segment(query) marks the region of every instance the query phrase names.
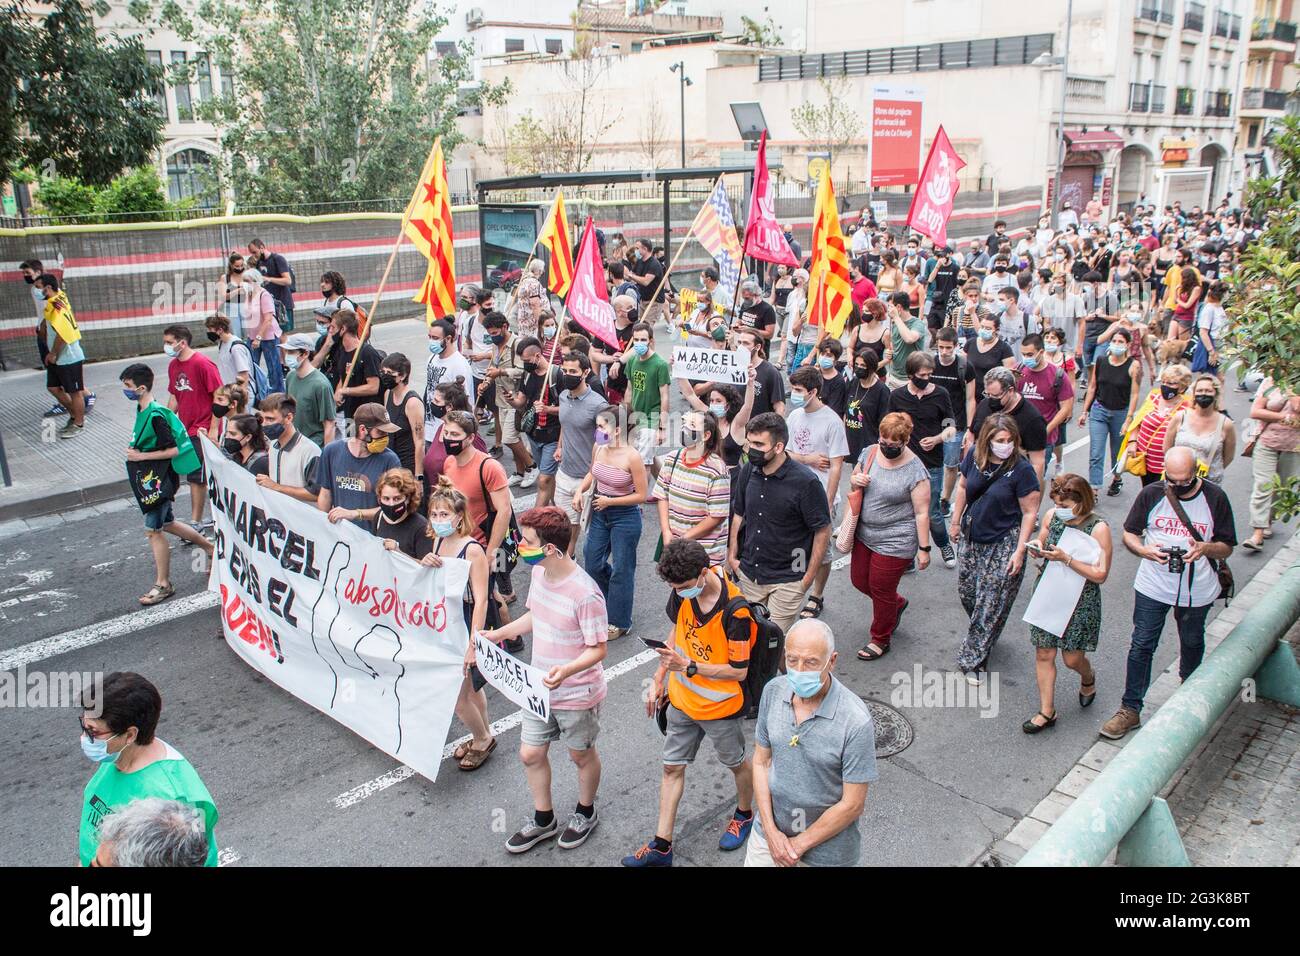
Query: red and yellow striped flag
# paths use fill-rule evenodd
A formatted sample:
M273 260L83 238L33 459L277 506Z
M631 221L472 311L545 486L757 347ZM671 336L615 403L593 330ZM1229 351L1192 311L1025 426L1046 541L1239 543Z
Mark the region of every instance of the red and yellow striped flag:
M550 291L563 299L566 296L573 280L574 268L569 226L565 210L562 192L558 191L537 240L547 249L550 258L547 285Z
M444 158L440 138L435 141L407 210L407 217L403 228L406 235L428 261L426 274L420 289L412 300L426 304L426 322L430 324L441 317L455 314L455 276L451 205Z
M841 335L852 306L849 264L828 167L824 166L821 173L815 208L811 248L811 263L808 296L809 321L815 325L823 325L827 335L837 337Z

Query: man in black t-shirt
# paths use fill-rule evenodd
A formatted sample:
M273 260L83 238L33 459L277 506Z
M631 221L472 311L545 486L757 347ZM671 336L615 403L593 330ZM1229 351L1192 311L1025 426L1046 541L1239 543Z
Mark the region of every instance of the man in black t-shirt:
M989 371L985 377L985 396L978 404L963 446L963 456L977 438L986 418L991 414L1004 414L1015 420L1020 434L1020 443L1041 480L1044 472L1047 437L1046 423L1042 416L1017 390L1015 374L1010 369L999 367Z
M754 329L741 328L737 335L737 347L750 350L751 357L751 367L755 372L755 395L751 414L751 418L771 410L784 417L785 412L785 386L781 374L771 363L765 360L765 344Z
M741 286L742 305L738 320L739 326L755 330L765 342L772 339L776 329L777 320L775 311L772 305L762 300L757 282L747 279Z
M939 509L939 500L943 482L944 441L956 434L951 403L947 390L931 381L934 365L933 357L927 352L915 352L907 358L905 369L908 375L908 384L895 389L890 393L890 412L900 412L911 416L913 428L908 447L920 458L929 475L931 499L930 524L932 540L939 546L945 566L952 568L956 563L956 555L951 545L945 523Z
M848 381L839 362L844 348L838 339L827 337L823 341L818 354L817 365L822 377L822 383L819 390L819 397L823 404L832 409L838 417L843 418L846 412L848 388Z
M277 304L277 320L284 334L291 332L294 326L294 305L292 289L292 273L284 256L269 250L261 239L255 238L249 241L248 249L251 257L256 260L256 267L263 279L263 283Z
M943 443L944 478L940 501L941 511L947 516L950 509L949 505L959 472L964 437L969 417L975 407L975 376L965 355L957 349L957 332L950 325L935 331L935 363L931 377L932 381L944 387L948 391L953 410L954 435Z
M379 383L381 359L378 353L368 342L362 343L358 335L358 319L350 310L339 310L334 317L342 334L332 349L334 362L340 380L335 385L335 400L345 419L351 420L357 408L364 404L377 401L380 391ZM341 381L350 367L352 371L346 382ZM359 347L360 355L355 364L351 364Z
M664 265L653 255L651 241L639 237L634 244L635 260L631 267L632 274L631 278L641 290L640 300L641 304L640 318L652 326L661 315L669 322L665 304L668 283L661 282L664 276Z
M944 325L947 305L952 294L958 287L958 276L960 269L952 259L952 248L943 245L938 251L938 261L930 275L926 287L926 297L929 304L927 322L930 329L938 329Z

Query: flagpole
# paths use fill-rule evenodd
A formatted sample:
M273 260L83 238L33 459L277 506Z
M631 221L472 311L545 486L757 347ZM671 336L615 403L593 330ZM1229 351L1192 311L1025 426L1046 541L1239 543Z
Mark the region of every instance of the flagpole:
M393 246L381 277L367 322L346 373L340 381L345 388L351 377L364 345L374 324L384 289L399 250L405 239L405 231L415 203L411 200L404 211L397 238ZM432 163L433 157L436 151L437 142L430 152L422 169L418 183L423 183Z
M665 270L658 285L649 300L652 304L664 285L669 279L670 274L694 234L695 221L693 221L672 260ZM715 191L725 174L721 174L715 182ZM709 194L712 195L713 189Z

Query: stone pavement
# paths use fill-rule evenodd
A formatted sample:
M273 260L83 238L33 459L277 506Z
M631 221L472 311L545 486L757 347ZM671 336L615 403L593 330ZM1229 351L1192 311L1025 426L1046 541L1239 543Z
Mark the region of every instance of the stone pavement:
M1300 720L1295 709L1266 700L1243 701L1239 698L1229 708L1158 795L1169 802L1192 865L1269 866L1300 866L1300 819L1294 812L1300 801ZM982 865L1012 866L1031 848L1137 732L1118 741L1099 738L1049 794L978 862ZM1294 534L1226 608L1212 618L1206 629L1206 659L1246 613L1300 556L1300 535ZM1152 684L1144 701L1144 717L1149 720L1180 686L1176 657ZM1294 649L1300 648L1300 626L1298 622L1286 636ZM1171 640L1172 621L1166 631L1165 640ZM1114 850L1105 862L1114 864Z

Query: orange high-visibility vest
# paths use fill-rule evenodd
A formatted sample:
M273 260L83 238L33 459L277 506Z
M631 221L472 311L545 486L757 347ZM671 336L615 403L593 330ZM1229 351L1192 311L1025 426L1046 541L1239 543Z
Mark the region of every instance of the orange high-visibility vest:
M683 599L679 609L674 639L676 650L689 660L702 663L725 665L743 660L748 661L754 638L752 629L740 659L740 644L730 648L726 630L726 606L740 591L714 568L711 572L719 575L724 591L714 612L702 623L696 620L693 601ZM668 693L671 704L694 720L711 720L729 717L739 712L745 703L741 681L710 678L698 673L689 679L683 672L674 671L669 674ZM735 611L735 617L748 619L748 609Z

